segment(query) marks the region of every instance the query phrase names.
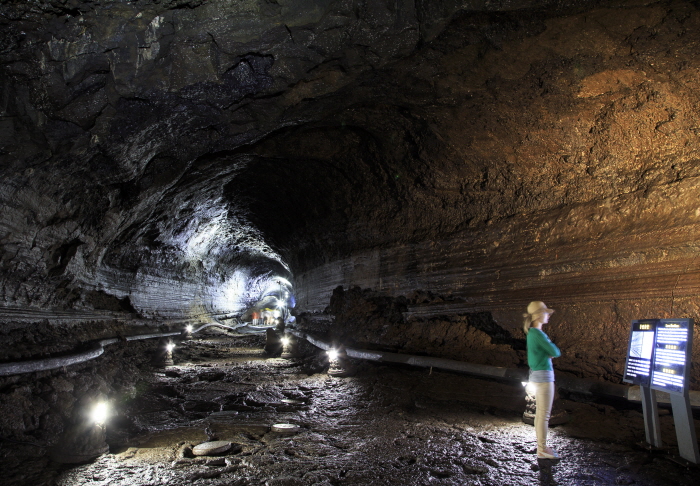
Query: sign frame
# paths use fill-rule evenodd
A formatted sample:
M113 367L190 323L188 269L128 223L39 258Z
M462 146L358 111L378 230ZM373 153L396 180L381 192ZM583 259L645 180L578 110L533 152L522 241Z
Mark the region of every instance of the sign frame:
M632 321L631 326L624 372L622 381L628 383L641 386L649 386L651 382L651 376L653 368L656 339L656 328L661 319L639 319ZM651 336L644 336L647 334L651 334Z
M683 395L687 394L692 358L692 348L694 319L660 319L657 325L654 340L654 352L650 377L650 389L665 392L670 394ZM677 338L662 335L661 329L686 329L685 341L672 344L672 340ZM680 386L668 382L669 376L664 376L667 368L680 378L674 381L680 382ZM663 347L676 346L681 348L666 352ZM663 363L669 363L669 359L676 362L668 366ZM665 378L668 385L659 384ZM682 368L680 373L677 372L681 366ZM682 358L683 364L678 361Z

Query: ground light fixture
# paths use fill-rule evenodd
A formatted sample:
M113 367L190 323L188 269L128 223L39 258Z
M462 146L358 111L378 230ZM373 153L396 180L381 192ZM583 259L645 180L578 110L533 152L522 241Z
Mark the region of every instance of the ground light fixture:
M267 328L265 332L266 336L266 343L263 350L266 355L270 357L279 357L282 353L284 349L284 345L280 336L280 335L270 328Z
M192 339L192 336L194 328L192 324L189 324L185 326L185 327L183 334L184 339L188 339L186 340Z
M164 357L163 364L165 366L173 366L174 364L173 355L173 351L175 348L175 344L172 342L168 342L165 347L166 352Z
M105 401L100 401L95 404L92 409L90 413L90 419L96 426L104 427L105 424L109 416L109 404Z
M521 382L527 394L530 395L534 396L535 392L534 387L530 382L524 381L525 382Z
M282 344L282 352L281 357L287 359L291 358L292 357L291 348L292 341L288 335L283 335L280 340Z
M174 366L173 356L173 352L175 345L171 340L167 340L163 339L159 343L155 354L152 360L152 364L157 367Z
M525 409L522 416L522 421L527 424L534 425L534 420L536 412L536 408L535 391L534 387L531 383L527 381L522 382L525 392Z
M521 382L525 390L525 409L522 416L522 421L533 426L536 414L536 399L534 382ZM550 426L560 425L569 421L569 415L563 407L555 387L555 392L552 407L550 414L549 423Z
M88 462L96 457L109 451L109 447L106 441L106 423L110 415L109 405L107 401L100 400L92 403L91 408L83 410L84 415L76 422L67 425L59 441L49 449L48 453L52 461L62 464L76 464Z
M331 348L327 351L329 362L328 375L334 377L345 377L353 375L355 371L355 368L349 360L344 346L341 345L337 348Z

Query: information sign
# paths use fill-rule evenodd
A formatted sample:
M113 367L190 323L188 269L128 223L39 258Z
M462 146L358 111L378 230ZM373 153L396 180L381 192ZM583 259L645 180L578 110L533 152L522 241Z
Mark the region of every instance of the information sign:
M629 344L623 381L637 385L644 386L649 386L651 381L652 365L655 343L655 337L657 325L660 321L657 319L645 319L632 321Z
M672 393L683 394L688 378L691 357L690 355L692 343L693 319L661 319L656 326L653 363L651 375L651 388Z
M691 362L694 321L690 319L648 319L632 321L623 382L640 385L647 442L656 447L662 447L660 423L657 410L656 391L668 392L670 396L680 456L695 464L700 464L700 455L687 386Z

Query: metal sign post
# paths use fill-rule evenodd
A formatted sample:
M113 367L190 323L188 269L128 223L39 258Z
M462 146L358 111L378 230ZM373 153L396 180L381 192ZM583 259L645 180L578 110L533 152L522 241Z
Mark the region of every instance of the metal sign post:
M680 456L685 459L696 464L700 463L700 457L690 403L688 384L692 352L692 342L694 322L692 319L661 319L657 325L656 330L654 356L651 377L651 388L657 390L668 392L670 396Z
M672 394L670 395L675 426L680 456L690 462L696 464L700 463L700 457L690 402L688 393L682 395Z
M660 422L658 411L656 396L656 391L647 386L640 386L644 421L646 442L657 448L661 448L663 444L661 437Z

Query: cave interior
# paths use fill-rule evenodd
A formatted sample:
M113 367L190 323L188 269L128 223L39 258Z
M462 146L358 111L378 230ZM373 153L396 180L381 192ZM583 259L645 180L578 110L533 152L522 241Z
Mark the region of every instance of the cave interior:
M695 0L6 0L0 6L0 465L9 484L260 484L271 485L456 484L698 484L698 466L677 460L673 412L659 395L664 447L645 449L641 402L594 392L630 388L623 380L632 320L700 317L700 7ZM527 370L523 314L530 301L543 301L555 311L545 331L562 351L553 366L562 385L554 405L567 419L551 431L565 455L560 466L546 468L533 459L534 431L520 419L527 400L519 382L425 366L344 357L350 376L331 376L324 344L371 353L458 362L517 375ZM700 331L694 327L687 381L694 416L700 419ZM85 430L85 411L101 399L110 402L111 419ZM192 446L218 437L235 443L228 452L192 457ZM296 435L267 428L282 418L303 427ZM279 336L293 337L292 357L280 358Z

